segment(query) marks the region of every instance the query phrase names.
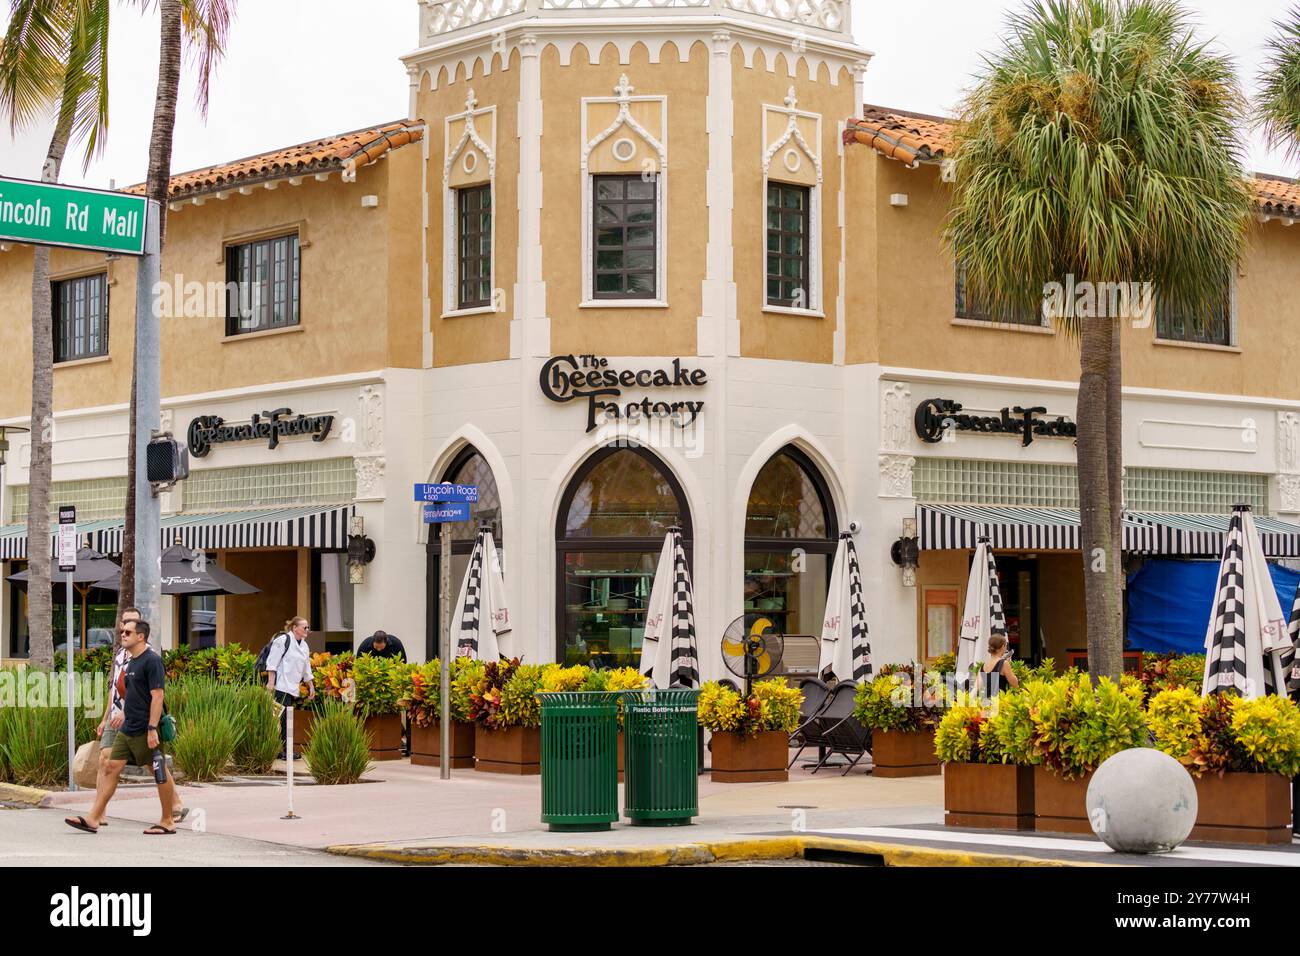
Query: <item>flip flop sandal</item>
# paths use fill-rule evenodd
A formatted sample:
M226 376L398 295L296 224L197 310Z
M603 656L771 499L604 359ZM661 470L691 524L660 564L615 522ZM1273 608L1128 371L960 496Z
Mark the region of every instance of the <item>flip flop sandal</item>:
M143 831L143 835L175 835L178 831L173 828L167 828L160 825L155 825Z
M173 816L173 823L179 823L185 821L190 813L190 807L183 807L178 811L174 811Z
M65 823L71 827L92 834L97 833L97 828L89 825L83 816L79 816L75 820L71 819L65 818Z

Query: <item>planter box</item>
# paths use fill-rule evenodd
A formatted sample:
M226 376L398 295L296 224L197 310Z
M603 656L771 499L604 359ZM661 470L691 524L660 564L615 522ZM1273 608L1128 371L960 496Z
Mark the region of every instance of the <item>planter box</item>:
M295 752L300 752L306 745L308 740L315 715L314 711L295 709L293 716L293 744Z
M752 736L740 735L728 732L715 732L712 736L712 781L725 783L754 782L783 782L788 781L789 735L782 731L768 731Z
M999 764L965 763L950 763L943 766L945 810L945 825L953 827L1034 830L1035 799L1033 768Z
M541 773L541 728L526 728L517 726L502 730L488 730L484 728L475 728L475 770L480 772L503 773L519 775L536 775Z
M1079 778L1067 780L1041 766L1033 767L1033 799L1035 822L1034 830L1042 831L1093 834L1086 810L1086 792L1092 776L1091 772Z
M941 769L934 751L934 733L932 729L917 731L873 731L871 754L874 766L873 775L877 777L891 778L941 774Z
M425 729L411 723L411 764L425 766L440 766L441 746L440 722L435 722ZM452 769L472 769L475 765L475 724L452 721L450 729L450 747L449 764Z
M370 758L377 761L396 760L402 758L401 719L399 714L383 714L366 717L364 726L366 731L370 736Z
M1227 773L1222 776L1208 775L1194 779L1198 801L1197 819L1189 839L1195 841L1254 844L1291 844L1291 782L1279 774L1249 773Z

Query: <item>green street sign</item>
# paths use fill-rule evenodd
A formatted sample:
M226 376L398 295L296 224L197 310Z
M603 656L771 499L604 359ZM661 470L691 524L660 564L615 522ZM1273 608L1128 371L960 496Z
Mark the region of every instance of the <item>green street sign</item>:
M0 239L40 245L57 246L138 256L144 253L147 200L141 196L0 177Z

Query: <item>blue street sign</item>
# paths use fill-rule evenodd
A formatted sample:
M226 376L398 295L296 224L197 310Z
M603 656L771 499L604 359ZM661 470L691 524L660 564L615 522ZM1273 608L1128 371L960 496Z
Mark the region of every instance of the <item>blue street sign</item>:
M419 502L460 502L477 503L479 499L478 494L478 486L445 482L436 484L418 483L414 485L414 501Z
M425 503L423 509L423 523L449 523L469 521L471 516L469 502L452 502L450 503Z

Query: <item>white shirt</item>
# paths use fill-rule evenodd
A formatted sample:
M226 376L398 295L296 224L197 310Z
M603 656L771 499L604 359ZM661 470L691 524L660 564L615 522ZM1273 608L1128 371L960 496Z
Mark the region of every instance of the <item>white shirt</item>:
M285 635L278 635L274 640L267 659L267 670L275 673L275 690L299 697L300 683L312 684L313 679L310 658L311 652L305 638L300 640L290 634L287 642L281 639Z

